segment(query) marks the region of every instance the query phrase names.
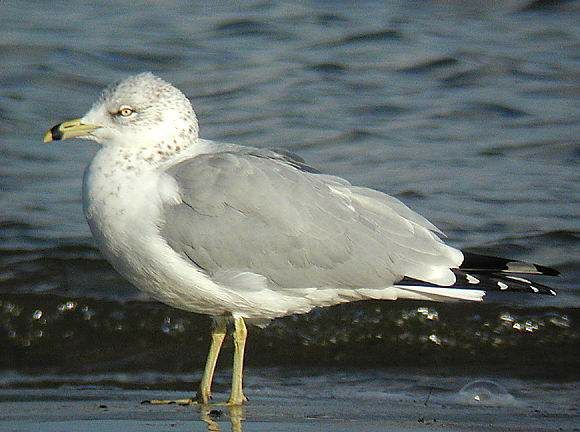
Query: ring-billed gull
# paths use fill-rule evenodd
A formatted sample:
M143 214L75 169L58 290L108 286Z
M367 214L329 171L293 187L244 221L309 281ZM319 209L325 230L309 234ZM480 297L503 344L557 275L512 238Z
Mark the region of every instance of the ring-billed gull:
M465 253L443 243L435 226L393 197L367 188L354 186L339 177L321 174L295 155L199 139L197 118L188 99L175 87L148 72L128 78L106 89L92 108L82 118L61 123L46 132L44 142L79 137L103 144L86 170L83 183L83 208L97 245L116 270L139 288L158 300L177 308L213 316L214 322L210 349L196 401L208 404L213 373L229 320L234 320L234 352L231 405L243 404L242 376L246 329L245 322L260 324L277 317L309 311L314 308L367 299L414 299L444 301L481 301L487 290L517 290L556 295L552 289L521 277L526 274L558 275L557 270L517 261Z

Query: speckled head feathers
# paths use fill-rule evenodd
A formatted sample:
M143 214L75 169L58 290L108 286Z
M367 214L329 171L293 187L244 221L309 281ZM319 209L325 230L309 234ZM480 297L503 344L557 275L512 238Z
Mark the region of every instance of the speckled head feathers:
M162 142L179 140L182 146L185 140L197 139L198 134L198 126L195 114L189 101L180 90L169 83L149 72L129 77L109 87L103 91L99 99L83 118L83 122L98 125L99 129L92 133L92 138L104 144L129 145L137 144L141 146L158 144Z

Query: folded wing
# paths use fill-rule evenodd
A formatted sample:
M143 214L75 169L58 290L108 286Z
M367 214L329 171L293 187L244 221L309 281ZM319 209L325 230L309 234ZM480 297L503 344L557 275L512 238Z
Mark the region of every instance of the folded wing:
M435 284L452 285L456 277L450 269L461 264L463 257L461 252L442 243L435 233L436 227L394 198L373 190L353 186L341 178L320 174L292 156L254 149L244 149L200 155L177 164L166 171L177 181L182 203L165 205L160 226L162 234L171 247L210 275L248 272L265 277L270 287L277 289L310 288L327 288L348 289L389 287L406 276Z

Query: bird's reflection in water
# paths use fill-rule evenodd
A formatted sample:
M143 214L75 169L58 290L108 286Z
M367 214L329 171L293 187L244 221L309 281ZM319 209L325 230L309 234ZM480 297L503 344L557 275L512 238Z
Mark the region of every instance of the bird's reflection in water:
M244 419L244 412L242 406L231 406L223 407L223 410L210 407L211 406L202 406L200 409L201 420L207 424L207 428L209 432L221 432L219 421L223 418L225 410L228 414L232 432L243 432L242 423Z

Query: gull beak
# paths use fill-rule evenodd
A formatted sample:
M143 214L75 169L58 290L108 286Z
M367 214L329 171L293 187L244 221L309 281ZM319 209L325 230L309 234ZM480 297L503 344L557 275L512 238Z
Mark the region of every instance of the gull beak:
M100 127L95 125L83 123L80 119L74 119L56 125L50 129L45 133L43 141L46 143L56 140L63 140L75 137L80 137L89 135L91 132Z

